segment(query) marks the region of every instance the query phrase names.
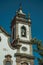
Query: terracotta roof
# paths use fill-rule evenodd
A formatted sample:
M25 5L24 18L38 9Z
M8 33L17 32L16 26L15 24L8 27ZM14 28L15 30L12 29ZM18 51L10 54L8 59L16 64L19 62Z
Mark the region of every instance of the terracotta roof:
M12 36L9 34L0 26L0 30L6 34L8 36Z

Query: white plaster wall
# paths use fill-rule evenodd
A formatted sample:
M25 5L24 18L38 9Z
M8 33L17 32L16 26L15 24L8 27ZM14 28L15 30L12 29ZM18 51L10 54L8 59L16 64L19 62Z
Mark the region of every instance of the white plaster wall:
M19 23L18 26L18 33L19 37L21 40L30 41L30 27L28 25L22 24ZM25 26L27 31L26 32L27 37L23 38L25 37L21 37L21 26L25 25L23 26Z
M25 44L21 43L22 45L20 49L20 53L22 53L31 54L30 47L30 45L29 44ZM27 51L23 51L22 48L22 47L26 47L27 49Z
M8 38L4 33L0 33L1 40L0 43L0 65L3 65L3 61L5 57L6 54L8 54L12 55L13 65L16 65L16 58L14 56L14 52L15 54L16 50L13 50L9 47L8 42ZM4 50L5 47L6 50Z

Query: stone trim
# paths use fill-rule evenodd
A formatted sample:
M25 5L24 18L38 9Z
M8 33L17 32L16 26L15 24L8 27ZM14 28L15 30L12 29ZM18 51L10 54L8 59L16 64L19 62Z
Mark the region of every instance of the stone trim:
M10 59L12 56L8 54L9 55L5 55L5 58L9 57Z
M19 57L20 56L21 58L25 57L23 58L35 59L34 56L22 53L15 53L16 58L18 56Z
M24 58L19 56L18 57L17 55L16 60L17 65L22 65L20 64L25 62L29 64L30 65L34 65L34 59L25 58L24 56Z
M20 40L19 41L20 43L29 44L30 44L30 41Z
M22 45L20 44L19 43L19 39L18 38L12 42L11 45L13 47L18 48Z
M3 64L4 65L6 65L6 61L7 63L6 59L4 59ZM13 64L13 61L12 60L8 61L11 62L11 65Z
M24 62L22 63L20 64L22 65L28 65L28 62Z
M3 65L6 65L6 62L11 62L11 65L13 64L13 60L11 58L12 56L8 54L9 55L6 55L4 60L3 61Z
M30 44L32 43L29 41L22 40L18 38L14 40L13 39L12 44L13 44L17 42L18 42L19 39L19 43L23 43Z
M26 24L31 25L31 22L27 21L29 20L25 18L25 19L21 17L21 18L17 16L15 16L11 23L11 29L14 25L14 24L18 23L22 23Z
M5 33L3 34L7 34L6 35L11 37L11 35L10 35L0 26L1 31Z
M30 26L31 22L25 21L23 21L19 19L19 21L17 18L16 23L18 23L25 24Z
M13 41L10 45L14 48L16 49L20 48L22 44L20 43L32 45L31 42L27 41L23 41L18 38L17 39ZM32 48L31 49L32 51Z

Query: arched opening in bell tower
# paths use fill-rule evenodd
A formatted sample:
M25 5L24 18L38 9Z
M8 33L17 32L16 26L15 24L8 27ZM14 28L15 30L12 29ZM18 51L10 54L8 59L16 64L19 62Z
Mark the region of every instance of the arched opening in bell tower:
M27 27L23 26L21 28L21 35L22 37L26 37L26 28Z

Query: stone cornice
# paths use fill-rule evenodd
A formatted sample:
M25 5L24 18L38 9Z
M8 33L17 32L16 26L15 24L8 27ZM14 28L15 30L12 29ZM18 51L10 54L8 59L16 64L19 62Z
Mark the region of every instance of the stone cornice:
M20 53L15 53L16 58L17 56L24 57L31 59L35 59L34 56L28 54Z

